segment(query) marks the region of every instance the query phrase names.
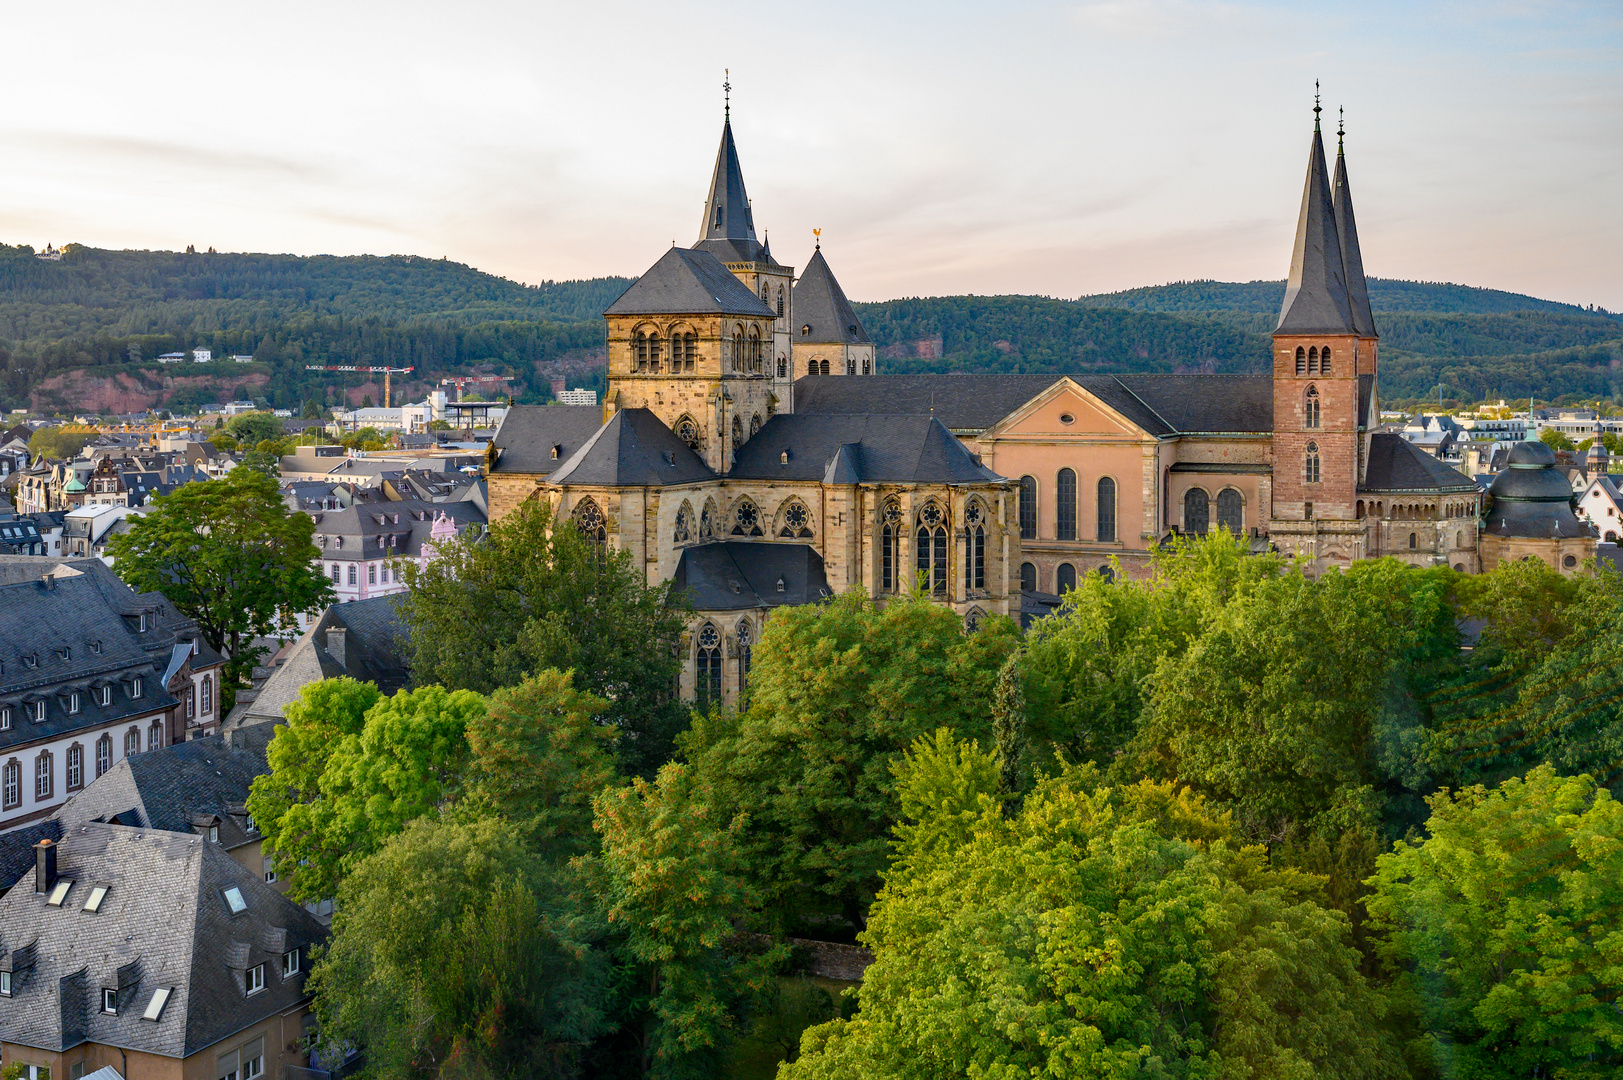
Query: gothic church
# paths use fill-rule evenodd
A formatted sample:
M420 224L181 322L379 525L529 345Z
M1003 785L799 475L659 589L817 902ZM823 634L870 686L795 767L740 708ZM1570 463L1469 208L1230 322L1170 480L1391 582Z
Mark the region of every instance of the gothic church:
M875 349L818 246L798 278L758 237L729 118L725 123L698 241L692 248L672 247L607 309L608 390L602 407L514 407L494 438L488 491L493 519L530 499L543 499L596 542L629 553L653 581L675 579L692 600L684 695L733 702L748 683L751 648L773 609L859 588L879 598L917 587L973 624L988 614L1020 615L1022 599L1062 593L1088 572L1141 574L1153 550L1173 535L1222 528L1306 558L1314 570L1390 553L1412 563L1476 570L1476 485L1394 435L1377 432L1377 346L1342 149L1332 179L1316 119L1286 296L1275 333L1272 375L882 375Z

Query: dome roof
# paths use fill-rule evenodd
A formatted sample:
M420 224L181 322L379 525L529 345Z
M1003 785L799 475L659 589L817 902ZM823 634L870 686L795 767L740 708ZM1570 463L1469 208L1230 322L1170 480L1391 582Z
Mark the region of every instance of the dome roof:
M1554 451L1542 442L1524 441L1511 448L1506 465L1488 488L1489 501L1484 531L1497 536L1552 538L1568 538L1589 535L1591 528L1576 518L1573 506L1575 496L1565 474L1556 468L1557 460Z

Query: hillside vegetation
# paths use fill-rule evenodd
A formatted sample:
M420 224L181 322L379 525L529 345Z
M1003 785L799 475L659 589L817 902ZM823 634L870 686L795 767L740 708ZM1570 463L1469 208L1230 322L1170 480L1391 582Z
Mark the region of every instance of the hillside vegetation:
M286 408L377 399L380 385L366 377L305 371L308 364L382 365L417 369L396 391L418 395L437 377L475 372L510 375L519 400L545 401L551 377L567 375L572 385L602 385L602 310L634 279L615 277L525 285L448 261L405 256L321 256L113 251L71 245L60 262L39 261L31 248L0 246L0 407L122 411L160 402L176 409L246 395ZM1032 296L967 296L912 298L854 305L882 354L883 369L892 372L1265 372L1284 283L1194 281L1065 300ZM1447 284L1371 279L1371 297L1381 335L1384 398L1435 398L1440 382L1447 398L1619 396L1623 357L1623 319L1614 314L1507 292ZM157 365L157 354L207 347L218 357L253 356L253 364Z

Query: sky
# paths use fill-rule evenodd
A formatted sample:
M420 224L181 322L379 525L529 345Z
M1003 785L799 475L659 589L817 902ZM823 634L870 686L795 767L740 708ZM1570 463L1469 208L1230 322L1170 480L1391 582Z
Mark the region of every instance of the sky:
M8 47L0 84L0 242L109 247L442 256L524 282L641 273L672 243L694 243L721 129L723 69L731 70L733 125L756 218L781 262L803 267L821 228L825 255L853 300L967 293L1086 294L1187 279L1252 280L1285 276L1311 136L1314 80L1321 81L1328 134L1345 106L1347 154L1366 269L1373 276L1457 282L1623 311L1623 2L1260 3L1159 0L902 4L876 0L783 4L600 0L593 3L284 1L274 4L0 0Z

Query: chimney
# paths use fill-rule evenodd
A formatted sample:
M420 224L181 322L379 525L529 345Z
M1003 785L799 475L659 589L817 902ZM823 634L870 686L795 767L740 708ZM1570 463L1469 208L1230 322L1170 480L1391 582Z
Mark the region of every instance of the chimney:
M36 893L48 893L55 885L58 878L56 845L49 839L42 839L36 845Z
M336 663L347 671L346 652L346 628L335 626L327 629L327 651Z

